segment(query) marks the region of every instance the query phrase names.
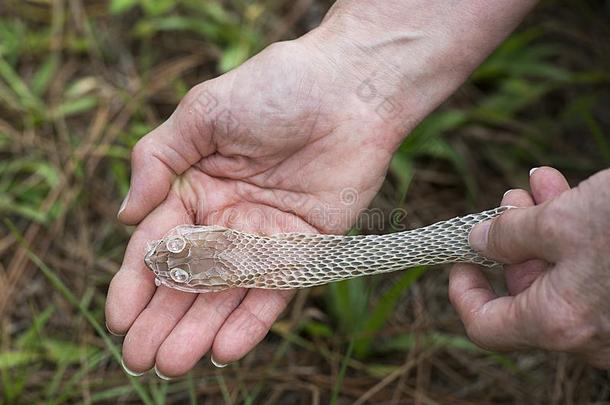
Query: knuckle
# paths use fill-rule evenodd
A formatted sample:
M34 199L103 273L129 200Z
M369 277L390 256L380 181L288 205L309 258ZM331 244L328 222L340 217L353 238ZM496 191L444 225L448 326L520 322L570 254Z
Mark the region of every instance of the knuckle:
M466 333L469 339L475 344L481 348L485 350L495 350L496 348L491 344L487 341L485 329L484 331L479 322L476 322L476 314L471 314L473 315L466 320L464 320L464 325Z
M193 117L201 119L208 116L217 110L219 106L219 101L217 96L216 96L205 82L197 85L190 89L180 102L177 109L177 114L182 117ZM186 121L197 121L192 119Z
M149 143L146 137L141 139L136 143L132 149L131 154L131 160L134 165L138 165L141 162L145 160L148 156L150 152L150 148Z
M269 330L271 325L252 311L246 308L239 307L238 311L241 309L243 311L240 315L243 317L237 329L240 335L245 337L248 346L251 347L259 343Z
M285 58L292 52L298 51L299 44L293 41L278 41L268 45L265 49L265 51L274 57L281 57Z
M538 231L539 235L545 239L555 240L559 233L559 226L560 222L559 220L562 216L560 209L554 204L550 204L542 207L539 213L535 218L535 228Z
M187 108L192 107L198 105L204 106L209 104L212 105L215 98L208 89L206 83L204 82L196 85L189 89L185 95L182 99L179 104L179 108Z
M203 134L209 132L210 126L213 122L213 117L217 115L220 111L220 105L218 97L212 91L206 82L197 85L190 89L180 102L174 113L169 120L176 135L184 140L192 140L199 134Z
M213 306L215 312L220 319L225 319L229 317L234 310L238 307L240 303L242 298L241 294L232 294L219 302Z
M581 245L582 241L577 239L582 235L582 219L575 217L575 213L570 211L569 207L562 204L558 204L556 200L548 204L540 207L540 212L534 217L534 228L536 235L540 240L541 245L548 251L556 253L572 251Z
M496 257L500 259L505 259L510 253L507 244L507 239L506 234L511 230L512 217L511 213L510 211L493 220L492 221L489 229L487 245L490 252Z

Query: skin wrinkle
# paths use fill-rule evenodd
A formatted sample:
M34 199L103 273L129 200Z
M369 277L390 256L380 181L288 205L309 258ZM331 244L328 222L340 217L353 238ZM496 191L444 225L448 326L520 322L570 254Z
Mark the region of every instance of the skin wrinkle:
M193 182L185 181L184 180L175 182L178 186L180 190L179 192L183 195L182 200L191 201L185 208L186 212L191 213L197 213L202 206L200 202L205 200L203 191L196 191L190 186L197 183ZM236 186L235 201L246 201L251 203L264 205L270 208L276 209L281 212L286 214L293 215L300 219L304 224L308 223L304 217L297 213L291 212L280 208L278 204L274 204L274 200L269 200L265 201L257 198L252 198L254 193L250 192L245 193L239 191L240 189L239 185L242 184L246 185L246 182L233 182ZM204 220L202 221L194 220L193 223L211 223L214 221ZM224 209L229 209L235 206L235 204L225 206ZM264 188L261 188L260 191L268 191ZM272 190L272 192L279 191L277 190ZM185 186L188 189L184 189ZM192 207L198 207L197 209Z
M196 160L191 164L193 165L211 155L216 151L216 145L214 144L211 148L207 148L199 143L207 137L203 136L184 136L186 135L184 130L180 130L180 127L177 122L181 122L181 120L175 120L175 114L172 114L169 119L169 125L173 128L175 133L182 138L183 143L190 144L193 149L197 152L197 156L194 159ZM210 138L212 138L214 131L213 125L207 124L213 129L206 131L198 130L196 134L203 134L210 133ZM207 143L209 144L209 142L204 142L204 144ZM204 117L203 120L207 121Z
M172 162L174 161L170 158L168 158L169 154L164 150L154 151L150 152L150 156L155 159L162 163L166 168L174 177L177 176L190 167L190 165L176 149L169 145L166 146L171 150L174 157L179 157L185 165L186 169L182 170L173 168L176 167L167 161Z
M211 115L217 118L219 108L223 108L222 100L219 100L219 93L215 91L215 85L218 79L213 79L193 87L187 94L185 98L180 102L176 111L172 116L177 115L181 116L174 121L174 127L181 133L194 135L209 134L209 137L201 137L191 136L202 159L219 150L219 144L217 140L217 133L216 120ZM197 102L206 92L212 96L217 102L209 116L205 110L194 111L194 107L205 108L204 106ZM232 86L232 75L224 75L224 81L225 85ZM194 130L180 130L181 125L189 125L194 123ZM206 140L209 151L204 147L200 146L198 141ZM194 116L193 120L188 116Z
M537 318L537 313L539 313L539 309L536 305L536 300L531 298L534 293L535 295L535 283L540 283L539 279L532 282L532 286L523 293L514 298L511 306L511 310L516 321L516 325L521 327L519 332L526 344L526 347L536 347L536 345L541 343L540 332L538 328L528 328L529 320Z
M294 178L295 174L306 170L309 164L308 160L303 159L294 171L282 170L281 167L276 166L264 173L260 174L261 180L256 179L257 175L250 178L249 184L259 187L262 184L277 184L277 189L282 191L305 194L309 194L312 193L304 190L309 187L311 182L305 179L303 183L290 184L290 181ZM286 188L288 187L293 187L293 189Z
M316 233L322 233L321 229L319 229L313 224L309 223L306 219L302 217L298 214L292 213L288 211L284 211L272 205L260 202L255 203L272 209L282 213L283 214L289 215L297 219L300 223L299 228L304 228L309 231L312 231ZM291 230L286 229L281 232L288 232ZM293 223L293 221L290 222Z
M519 300L514 299L510 299L507 312L508 314L507 318L512 320L511 324L516 325L517 328L520 328L516 331L512 331L513 334L517 336L518 341L513 345L515 346L504 347L504 350L522 349L533 348L531 343L533 340L527 338L529 331L527 328L519 327L525 325L520 320L524 319L523 311L522 313L521 308L527 308L527 305L523 306L519 306L520 303Z
M245 155L225 155L218 151L213 154L203 159L194 166L204 173L222 180L223 179L231 180L240 179L263 173L269 169L262 165L253 170L248 166L253 166L253 158ZM241 159L242 168L240 170L230 166L231 164L235 164L235 159ZM229 167L232 169L227 171ZM219 174L223 172L227 174Z
M284 190L279 188L275 189L271 189L255 186L249 183L238 183L236 189L236 193L241 197L247 201L254 203L262 204L275 207L287 213L298 215L302 206L305 205L300 201L313 199L312 195L305 193L301 193L290 190ZM290 204L285 203L286 199L290 199ZM302 197L298 197L299 193Z
M571 293L569 289L562 292L554 285L552 276L541 279L542 287L542 294L539 293L538 302L545 301L552 304L554 310L549 314L548 318L543 316L543 333L545 332L546 338L538 343L541 347L557 351L574 351L576 347L582 346L581 340L587 340L590 335L591 331L586 324L580 323L583 318L581 315L582 310L574 307L574 303L579 301L570 299ZM538 310L538 312L544 314L544 310Z
M192 183L188 181L182 176L178 176L173 182L170 191L182 205L184 211L188 216L184 222L187 223L197 224L197 213L199 212L199 208L205 207L205 193L198 193L192 188ZM193 197L197 194L196 200L198 209L193 208ZM191 198L187 197L191 195Z
M233 309L235 308L242 302L246 295L247 291L242 289L236 294L232 294L227 297L223 299L219 305L214 305L214 309L216 313L219 317L219 319L224 319L229 316Z
M182 317L182 315L177 315L163 311L159 311L159 308L154 308L159 306L157 305L153 306L148 306L142 311L141 315L145 315L149 312L152 312L153 316L156 317L162 318L168 321L168 324L176 325ZM167 288L165 287L158 287L161 288Z
M214 126L202 109L198 100L204 94L194 89L193 87L178 106L176 110L164 125L168 125L171 129L168 134L169 139L164 143L170 147L173 142L177 141L172 138L175 136L179 138L178 142L182 145L190 145L190 149L195 152L191 158L183 157L188 164L185 169L180 171L180 173L184 171L202 158L214 152L216 148L215 144L210 142L213 136L214 130ZM187 116L192 116L201 117L198 119L188 119ZM207 149L199 143L203 141L208 147Z
M273 322L266 322L250 309L244 306L240 306L233 312L233 317L237 318L236 322L241 319L241 321L237 326L237 331L241 332L240 334L250 341L251 344L258 343L262 337L264 337L271 326ZM246 315L242 317L242 313Z
M274 184L274 189L276 183L279 188L288 190L288 186L298 188L302 186L298 183L294 184L294 174L300 172L305 171L311 163L309 160L303 159L298 163L298 167L294 170L286 170L283 166L284 162L289 159L298 159L298 153L291 155L277 164L261 173L257 173L248 177L247 183L257 187L265 187L269 184ZM277 173L281 173L284 172L285 174L282 181L277 181ZM292 180L293 184L286 184L288 180ZM261 176L261 180L257 178Z
M486 316L487 314L488 305L486 304L475 310L469 315L470 317L469 321L465 321L466 328L469 338L479 346L487 350L491 349L481 337L485 335L485 328L480 319ZM478 289L473 289L472 292L476 292L477 290L481 293L489 293L487 288L482 287Z

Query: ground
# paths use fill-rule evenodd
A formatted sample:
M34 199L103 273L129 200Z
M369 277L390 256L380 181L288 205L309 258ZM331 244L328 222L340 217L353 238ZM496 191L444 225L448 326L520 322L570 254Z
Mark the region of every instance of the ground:
M502 403L610 403L610 374L590 367L572 356L535 351L498 354L478 349L465 336L460 322L447 300L447 268L425 268L301 291L262 344L243 360L222 370L213 367L206 356L186 378L166 383L151 373L138 379L127 378L120 366L120 338L107 335L102 312L108 283L118 267L131 229L117 223L115 214L128 186L130 149L138 139L165 119L191 86L226 71L275 40L293 38L318 24L329 4L315 0L257 2L253 1L138 0L88 1L77 0L31 1L7 0L0 5L0 335L0 403L140 403L181 403L200 400L210 403ZM452 98L423 122L406 140L392 162L388 178L372 207L387 213L399 207L407 214L397 220L410 228L497 205L505 189L527 186L528 170L534 166L551 165L565 172L573 185L610 164L610 50L609 7L606 1L544 1ZM353 232L390 232L390 223L359 227ZM500 273L490 273L500 292L503 288Z

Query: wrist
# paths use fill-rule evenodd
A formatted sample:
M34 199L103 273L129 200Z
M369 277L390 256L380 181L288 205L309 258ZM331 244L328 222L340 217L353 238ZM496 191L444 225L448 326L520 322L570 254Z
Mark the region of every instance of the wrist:
M397 144L427 115L456 90L484 59L514 28L536 2L531 0L483 1L471 0L450 5L445 0L409 1L387 1L356 3L349 1L338 1L331 9L320 26L298 40L318 49L333 65L343 85L350 87L352 97L367 114L395 138Z

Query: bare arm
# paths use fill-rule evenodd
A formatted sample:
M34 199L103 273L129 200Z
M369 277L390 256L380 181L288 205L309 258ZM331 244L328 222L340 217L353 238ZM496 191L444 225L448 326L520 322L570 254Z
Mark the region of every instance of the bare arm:
M532 0L489 1L475 0L416 0L406 1L394 0L365 2L352 0L345 0L336 2L319 27L303 37L302 41L318 49L339 68L341 76L336 79L352 85L351 91L358 97L363 111L376 111L370 119L377 119L380 125L395 136L394 140L398 142L426 116L454 92L483 61L515 28L537 2Z

